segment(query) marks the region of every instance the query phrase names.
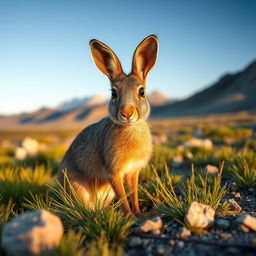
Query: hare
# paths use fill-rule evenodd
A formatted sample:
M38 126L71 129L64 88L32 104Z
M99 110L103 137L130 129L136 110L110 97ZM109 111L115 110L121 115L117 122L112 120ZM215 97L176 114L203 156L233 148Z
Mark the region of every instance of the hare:
M152 148L152 141L150 129L146 121L150 112L150 107L145 94L146 82L147 75L156 62L158 50L158 40L156 36L152 35L146 38L139 44L134 53L132 65L132 72L128 75L124 74L119 59L109 47L97 40L91 40L90 43L91 54L96 65L100 71L107 75L111 83L111 89L112 95L109 104L109 116L96 123L89 126L82 131L75 139L67 151L61 163L58 173L58 178L61 184L64 182L64 177L63 170L65 170L72 186L87 206L93 207L97 196L107 193L105 204L107 205L115 196L121 201L124 212L133 216L141 214L138 201L138 176L141 169L146 166L151 156ZM127 186L131 198L132 212L128 202L125 191L124 184Z

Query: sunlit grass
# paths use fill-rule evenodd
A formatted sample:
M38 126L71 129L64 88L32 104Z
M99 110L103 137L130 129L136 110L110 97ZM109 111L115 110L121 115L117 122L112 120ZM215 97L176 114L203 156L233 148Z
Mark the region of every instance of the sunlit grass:
M246 128L234 128L227 126L219 126L221 127L210 129L206 134L205 132L206 137L207 137L219 143L226 143L230 141L231 140L237 141L243 139L245 139L251 136L252 136L253 132L252 129Z
M236 150L229 146L223 146L215 149L197 148L192 148L190 149L193 155L193 156L190 160L189 158L189 163L192 163L196 165L208 165L206 164L218 165L223 161L228 161L237 153Z
M150 191L145 191L154 204L157 210L160 213L175 220L181 220L184 216L190 204L194 201L209 205L215 210L219 207L221 199L224 197L227 192L226 186L221 187L221 178L223 167L223 165L218 175L211 177L206 174L200 173L196 178L194 169L192 166L192 173L190 178L182 185L176 188L173 184L171 175L168 177L169 183L164 183L155 171L156 179L156 183L152 185L155 187L156 192L159 196L155 196L150 193Z
M25 201L25 198L30 198L30 194L36 194L45 192L47 189L47 185L53 183L53 179L51 175L51 170L46 168L43 166L37 166L35 169L18 167L14 168L15 167L4 168L0 169L0 195L2 198L1 202L7 205L10 200L14 202L17 207L21 205L21 203Z
M124 255L123 252L123 245L119 243L113 243L108 240L104 232L102 232L100 236L97 240L92 240L87 246L86 256L120 256Z
M142 183L139 187L139 198L141 207L152 207L152 201L148 195L149 194L153 197L157 198L162 201L162 195L161 184L163 184L166 186L170 187L174 187L174 188L183 181L183 176L181 175L172 175L170 170L168 168L166 164L165 166L165 174L161 174L163 175L161 176L158 174L155 175L156 179L151 181L151 182ZM161 183L157 180L160 179ZM151 168L154 170L154 167ZM155 169L155 173L157 173L156 171Z
M18 161L14 159L14 148L0 149L0 204L0 237L1 235L1 227L8 221L17 215L28 210L33 211L45 209L57 215L62 219L66 231L59 247L49 255L56 256L73 255L102 256L116 256L123 255L126 243L132 235L134 220L125 215L121 209L119 202L111 204L104 209L104 198L99 198L93 209L85 206L72 188L71 193L67 193L64 187L56 187L52 176L55 172L67 147L67 142L63 140L69 137L67 133L61 134L60 139L54 132L54 136L45 139L41 137L40 141L46 144L45 148L36 155L27 157L24 161ZM213 126L206 130L202 129L204 135L209 135L214 142L214 149L196 148L187 148L178 152L177 146L191 137L194 128L182 129L177 136L163 145L154 146L153 155L148 167L141 171L140 176L139 194L140 208L144 208L144 218L148 218L153 213L163 214L165 220L175 220L183 224L183 218L191 202L196 201L209 205L216 210L218 214L230 214L229 205L225 198L227 191L226 186L221 184L222 173L235 180L241 188L256 188L256 158L255 153L251 152L238 153L245 149L255 151L255 139L251 138L251 129L230 131L234 128L220 129ZM183 169L193 164L197 167L192 169L191 177L186 180L185 175L174 175L167 167L178 153L184 157ZM199 168L207 164L218 166L225 160L225 171L221 165L219 174L214 176L208 175ZM204 230L188 227L194 234L202 234ZM186 152L192 152L194 156L190 159L186 158ZM232 142L232 146L222 145L227 142ZM0 256L4 253L0 247Z
M60 245L54 250L50 252L44 252L39 255L41 256L81 256L85 255L85 251L84 244L85 237L81 231L77 232L76 232L72 230L68 230L68 231L64 236L61 241Z
M108 241L117 243L121 243L125 241L130 233L130 227L133 225L134 221L123 213L120 206L120 202L113 203L107 207L104 207L104 202L105 198L99 198L96 203L93 209L85 205L70 183L66 175L66 182L70 189L70 193L66 192L65 186L60 186L57 188L51 188L51 198L48 194L46 197L39 196L35 196L22 205L31 210L36 210L42 208L47 209L60 217L67 228L76 228L80 227L86 236L87 237L93 239L98 239L103 233Z
M232 160L229 165L229 169L232 175L232 176L239 185L240 187L245 188L252 188L256 186L256 153L250 151L246 151L239 154L235 157Z

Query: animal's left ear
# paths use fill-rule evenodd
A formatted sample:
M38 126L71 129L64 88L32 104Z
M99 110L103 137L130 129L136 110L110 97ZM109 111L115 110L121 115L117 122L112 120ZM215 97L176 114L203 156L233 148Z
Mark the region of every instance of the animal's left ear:
M152 35L147 37L139 44L134 53L132 67L132 74L136 75L138 77L144 82L145 82L148 73L153 67L156 61L158 52L158 40L156 36Z

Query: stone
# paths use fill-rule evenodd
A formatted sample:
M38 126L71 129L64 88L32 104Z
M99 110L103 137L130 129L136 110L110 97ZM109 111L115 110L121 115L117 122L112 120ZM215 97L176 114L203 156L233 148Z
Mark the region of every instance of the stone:
M146 220L138 227L138 231L143 232L148 232L154 230L159 230L161 229L163 224L161 218L158 216L156 217L151 220Z
M15 157L17 160L21 160L21 161L25 159L27 155L27 151L23 148L21 147L17 147L15 151Z
M186 244L182 241L179 241L177 244L178 247L183 248L185 245Z
M228 228L230 224L228 220L220 219L218 219L216 223L219 227L224 229Z
M176 167L177 167L181 166L184 160L183 159L182 155L178 155L174 157L171 163L171 166L175 168Z
M242 211L242 209L238 203L233 199L229 199L228 202L231 208L231 211L235 211L240 212Z
M234 197L238 199L241 199L241 196L239 192L235 194Z
M240 230L247 233L248 232L251 230L246 226L242 224L240 224L239 227Z
M251 243L256 244L256 238L252 238L251 241Z
M158 134L153 134L152 136L152 140L153 144L157 145L158 144L166 143L168 140L168 136L165 134L160 134L156 135Z
M166 251L163 245L161 245L161 244L157 246L157 250L156 250L159 255L161 255L165 254L165 250Z
M243 214L243 215L238 216L236 220L238 222L244 225L254 231L256 231L256 218L251 216L252 215L247 214Z
M161 233L160 229L154 229L156 230L152 230L151 233L155 235L160 235Z
M185 157L188 159L192 159L193 157L193 153L189 151L187 153L186 151Z
M214 221L215 210L211 207L207 205L193 201L189 207L185 216L185 223L192 227L205 228L212 225Z
M185 238L191 236L191 231L185 227L183 226L179 232L178 235L178 237L183 238Z
M221 239L225 241L230 239L232 236L230 233L223 233L221 234L220 235Z
M8 255L15 256L25 255L27 256L40 254L43 251L49 251L54 249L59 246L61 240L63 236L64 230L62 223L59 217L45 210L40 210L36 212L29 212L22 214L15 218L11 221L4 225L3 229L2 238L2 246L5 250Z
M200 147L208 149L212 149L213 148L213 144L211 140L209 139L202 139L196 138L192 138L187 141L183 142L183 144L182 144L185 148L196 147Z
M169 241L170 246L173 246L171 247L175 246L176 242L176 241L172 239L170 240Z
M180 152L184 151L185 147L182 145L178 145L177 148L178 151Z
M253 188L249 188L248 191L250 192L254 192L256 190Z
M136 247L142 245L142 239L138 237L135 237L131 238L131 239L129 243L130 246L132 247Z
M229 188L232 192L236 192L238 189L238 184L236 182L232 182L229 184Z
M32 138L28 137L26 137L22 142L22 147L27 151L28 155L35 155L37 154L39 149L39 145L38 141Z
M217 167L209 164L205 166L204 170L206 174L213 175L218 174L219 170L218 167Z

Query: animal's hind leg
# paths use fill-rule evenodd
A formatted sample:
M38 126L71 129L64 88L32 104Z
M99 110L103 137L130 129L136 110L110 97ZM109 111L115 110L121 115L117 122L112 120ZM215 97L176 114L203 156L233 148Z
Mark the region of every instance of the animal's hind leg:
M78 196L83 202L86 206L92 209L94 209L94 202L92 192L87 184L81 184L81 183L74 180L70 180L70 185L73 187L68 189L74 189L76 196ZM75 196L74 194L73 196Z
M98 189L95 194L95 199L97 204L98 202L100 205L98 206L102 206L104 207L108 206L115 196L115 193L110 185L111 184L107 184L105 185L104 185L99 188Z
M77 197L81 199L84 204L89 207L93 207L92 196L92 191L90 191L89 187L87 184L83 184L78 181L78 178L72 175L72 176L65 170L60 170L57 177L61 185L66 192L74 199Z

